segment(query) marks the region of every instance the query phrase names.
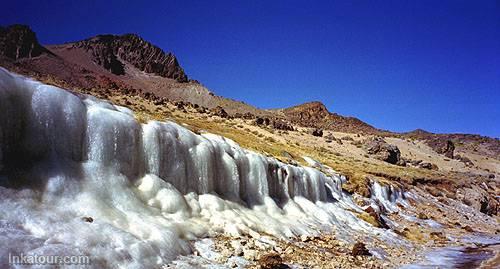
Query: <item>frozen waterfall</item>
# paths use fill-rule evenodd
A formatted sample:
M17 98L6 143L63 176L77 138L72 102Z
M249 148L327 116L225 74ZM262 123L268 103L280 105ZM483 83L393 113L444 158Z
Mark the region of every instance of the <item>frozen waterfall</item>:
M0 263L10 253L91 255L93 267L153 268L169 262L177 256L187 254L191 251L187 241L220 232L235 234L247 233L251 230L285 237L316 232L322 227L329 226L370 231L374 228L356 218L349 210L360 210L341 190L342 179L333 173L326 175L314 168L288 165L240 147L234 141L212 134L198 135L172 122L151 122L141 124L135 120L132 111L89 96L80 95L19 76L0 68ZM92 224L81 220L86 216L94 218Z

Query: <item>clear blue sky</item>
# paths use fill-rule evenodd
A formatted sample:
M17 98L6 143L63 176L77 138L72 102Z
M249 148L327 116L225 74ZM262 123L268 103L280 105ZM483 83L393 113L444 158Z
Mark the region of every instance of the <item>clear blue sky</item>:
M291 106L307 101L320 100L333 112L357 117L377 127L397 131L405 131L420 128L435 132L465 132L500 137L500 5L498 1L403 1L239 1L158 1L145 4L141 1L11 1L2 4L0 24L22 23L30 25L37 33L41 43L50 44L78 40L101 33L136 33L167 51L174 52L189 76L200 81L217 94L244 101L261 108L275 108Z

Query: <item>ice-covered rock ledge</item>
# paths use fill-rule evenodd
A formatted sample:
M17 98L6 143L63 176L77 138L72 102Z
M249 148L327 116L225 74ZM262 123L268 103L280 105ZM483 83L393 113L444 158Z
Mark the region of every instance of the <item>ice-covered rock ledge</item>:
M0 67L0 264L5 264L8 253L74 255L90 255L95 268L109 267L152 268L173 260L176 256L191 253L187 240L204 237L219 232L237 235L256 231L283 237L314 233L332 226L337 230L372 233L392 239L394 234L373 227L357 218L351 211L361 210L341 190L342 179L336 174L327 175L314 168L288 165L240 147L235 142L220 136L209 134L198 135L172 122L151 122L141 124L135 120L132 111L89 96L78 95L13 74Z

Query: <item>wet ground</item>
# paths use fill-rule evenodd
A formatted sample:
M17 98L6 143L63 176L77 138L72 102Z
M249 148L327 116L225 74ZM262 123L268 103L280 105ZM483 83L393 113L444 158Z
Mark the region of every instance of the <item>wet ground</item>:
M480 245L475 247L449 247L431 250L426 255L426 259L420 263L404 266L401 268L408 269L438 268L451 268L464 269L479 268L483 262L493 258L500 250L500 242L493 244ZM493 268L500 268L500 263L487 266Z

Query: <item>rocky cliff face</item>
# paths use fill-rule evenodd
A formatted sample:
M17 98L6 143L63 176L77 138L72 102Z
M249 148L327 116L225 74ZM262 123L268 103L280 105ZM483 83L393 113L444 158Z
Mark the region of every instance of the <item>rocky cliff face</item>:
M180 82L187 82L188 78L179 64L175 56L171 53L166 53L161 49L146 41L137 35L133 34L126 34L124 35L101 35L78 42L73 45L74 47L81 48L91 53L93 61L116 75L121 75L125 74L125 63L129 63L138 69L147 73L155 74L163 77L175 79Z
M11 59L16 60L24 58L29 58L36 57L44 53L48 53L48 50L39 44L36 35L28 26L20 25L12 25L7 27L0 27L0 55Z

